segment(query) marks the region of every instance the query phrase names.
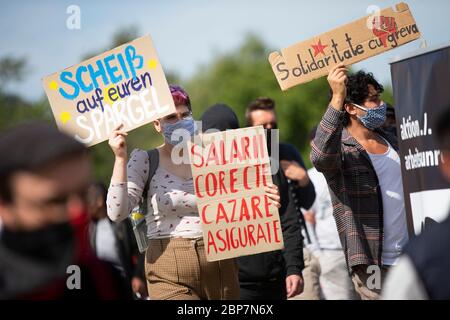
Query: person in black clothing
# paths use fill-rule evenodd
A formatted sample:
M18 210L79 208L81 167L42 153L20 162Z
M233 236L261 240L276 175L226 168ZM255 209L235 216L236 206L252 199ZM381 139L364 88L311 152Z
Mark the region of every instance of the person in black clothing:
M119 274L112 266L97 259L90 250L87 238L87 227L88 221L85 196L90 182L91 166L87 149L80 143L50 126L37 123L27 123L0 134L0 219L3 225L0 234L0 299L124 299L131 298L131 291L123 285Z
M303 286L302 270L304 266L302 248L302 238L300 230L300 224L295 211L294 203L289 195L287 180L282 171L278 170L272 177L273 183L278 186L281 199L281 206L279 212L285 248L281 250L262 253L237 258L239 269L240 293L240 298L244 300L274 299L281 300L294 296L302 292ZM219 130L235 129L239 128L239 123L236 115L230 107L222 104L216 104L208 109L201 117L203 132L213 128Z
M305 218L300 209L308 210L314 202L315 198L315 191L314 186L310 180L303 160L296 147L291 144L280 142L278 153L272 153L272 160L278 160L282 170L287 179L290 195L293 200L295 209L301 224L303 233L306 237L307 243L311 244L311 242L306 225ZM247 126L263 126L266 130L271 131L278 129L274 100L266 97L260 97L250 103L246 110L246 120ZM303 276L306 281L303 294L299 297L302 299L320 299L320 293L318 279L318 275L314 276L314 272L318 267L319 262L305 246L303 253L305 261L305 268L303 271Z
M148 296L145 278L144 264L145 256L139 252L130 220L128 219L118 223L113 223L107 216L106 202L107 192L106 186L101 182L96 182L91 185L88 192L88 209L91 221L89 227L90 244L94 252L99 259L111 263L114 267L120 271L122 276L126 282L130 284L133 291L137 298L145 298Z

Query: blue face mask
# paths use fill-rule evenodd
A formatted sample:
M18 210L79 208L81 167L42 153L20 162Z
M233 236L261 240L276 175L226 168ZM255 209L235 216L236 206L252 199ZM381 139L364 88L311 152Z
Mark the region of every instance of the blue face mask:
M182 137L189 135L189 137L193 136L197 130L196 129L195 122L192 117L188 117L173 123L167 123L162 124L162 129L164 137L166 142L172 145L175 145L179 143L184 141ZM176 132L174 132L178 129L183 129Z
M363 116L358 116L359 120L361 121L364 126L370 130L373 130L383 125L386 119L386 111L387 107L386 103L382 103L379 107L369 109L361 106L354 103L351 103L354 105L358 108L366 112L367 113Z

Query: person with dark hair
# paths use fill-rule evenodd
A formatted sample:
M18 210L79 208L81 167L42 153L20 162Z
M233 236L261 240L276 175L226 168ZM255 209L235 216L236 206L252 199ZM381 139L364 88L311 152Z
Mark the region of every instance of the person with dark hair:
M289 193L293 200L295 211L301 222L302 231L306 238L306 240L310 239L306 225L305 217L303 216L302 209L309 209L313 203L315 198L315 192L314 187L310 180L303 160L295 145L282 142L278 144L278 155L277 159L287 180ZM246 109L246 122L247 126L253 126L262 125L265 129L269 131L278 129L275 107L275 101L267 97L260 97L251 102ZM311 252L312 243L307 242L303 249L303 256L305 260L305 267L302 272L304 281L304 289L302 293L294 299L315 300L320 299L320 293L318 271L320 269L318 260ZM268 137L272 136L269 132ZM287 282L291 281L288 277Z
M45 124L37 123L27 123L0 134L0 219L3 225L0 235L0 299L125 299L132 295L122 284L119 273L111 266L98 260L91 252L87 239L86 193L91 179L91 163L86 148L74 139Z
M374 78L372 74L360 71L348 77L345 65L341 64L329 71L328 80L332 93L332 99L319 125L314 139L311 144L311 160L318 171L324 174L330 189L333 207L333 212L341 242L346 258L347 266L356 290L362 299L378 299L381 289L381 285L390 266L395 264L408 240L400 163L395 136L380 129L386 119L386 104L379 98L384 89ZM369 283L375 276L379 281Z
M289 195L287 181L282 171L278 170L272 177L273 184L278 188L280 196L280 202L279 213L285 248L280 250L238 257L240 292L240 300L283 300L301 293L303 289L303 284L301 272L304 267L302 252L300 226L292 199ZM203 133L213 129L224 131L228 129L235 129L239 128L239 124L237 116L229 106L222 104L217 104L208 108L201 117Z
M388 276L382 293L383 299L390 300L423 300L427 299L438 300L450 300L450 278L448 275L450 268L450 211L447 217L442 223L434 223L426 227L420 235L412 239L406 247L404 253ZM443 176L450 182L450 105L445 110L438 118L434 132L436 132L438 143L441 153L439 166Z
M106 209L107 187L101 182L95 182L89 187L87 196L88 206L88 212L90 217L89 234L91 247L96 255L100 260L109 262L120 272L125 282L130 284L133 292L137 298L144 298L148 296L145 279L144 264L145 256L139 252L133 232L130 220L128 219L118 223L114 223L108 218Z

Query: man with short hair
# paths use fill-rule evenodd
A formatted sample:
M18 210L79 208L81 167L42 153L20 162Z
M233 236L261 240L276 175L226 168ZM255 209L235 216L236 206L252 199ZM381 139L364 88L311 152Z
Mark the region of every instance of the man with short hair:
M281 166L282 172L287 179L288 184L287 195L280 193L280 197L291 198L293 202L292 206L294 210L291 214L295 215L296 219L304 222L302 214L301 209L309 209L313 203L315 198L315 194L314 187L309 178L302 158L296 147L287 143L278 143L278 159L273 159L277 155L272 153L272 160L279 160L279 163L275 163L276 167ZM260 97L251 102L246 109L246 122L247 126L255 126L262 125L268 132L268 137L272 136L270 131L278 129L275 107L275 101L267 97ZM303 255L305 266L302 272L302 276L304 279L304 289L302 293L295 296L295 299L314 300L320 299L320 292L318 276L319 263L316 257L301 243L298 245L303 246ZM306 232L306 224L303 223L303 231Z
M122 284L120 276L112 267L97 260L90 251L87 239L87 220L85 195L91 179L91 165L87 150L83 145L52 127L38 123L29 123L17 127L0 135L0 219L3 225L0 237L0 299L76 299L80 298L103 299L130 298L131 294Z
M377 284L382 282L390 266L395 264L408 240L400 163L395 136L379 129L386 119L386 104L379 98L384 88L374 79L372 74L361 71L348 77L345 65L339 64L329 72L328 80L332 93L332 99L317 129L316 135L311 144L311 160L318 171L324 174L331 192L333 212L341 242L346 258L348 269L357 292L362 299L379 299L381 288ZM380 280L372 282L372 275Z

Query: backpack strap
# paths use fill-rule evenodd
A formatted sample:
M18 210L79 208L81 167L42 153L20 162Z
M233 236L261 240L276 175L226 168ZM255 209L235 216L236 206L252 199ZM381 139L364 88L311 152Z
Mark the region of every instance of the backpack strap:
M147 211L147 207L145 204L147 197L150 183L159 165L159 153L158 149L155 148L148 151L147 152L149 160L149 173L148 178L145 184L142 196L141 207L141 212L145 213L146 215Z

